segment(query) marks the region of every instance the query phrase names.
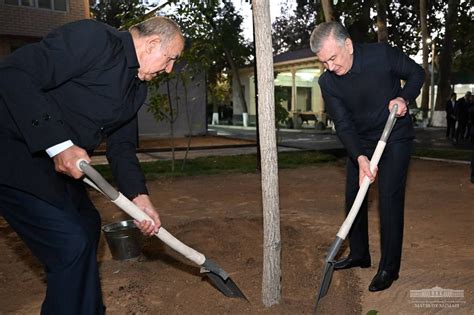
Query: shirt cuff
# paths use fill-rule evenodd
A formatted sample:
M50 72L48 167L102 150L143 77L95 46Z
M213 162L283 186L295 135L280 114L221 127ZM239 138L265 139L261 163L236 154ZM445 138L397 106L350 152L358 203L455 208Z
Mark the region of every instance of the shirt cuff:
M46 153L52 158L58 154L71 147L74 145L72 141L70 140L68 140L63 142L46 149Z

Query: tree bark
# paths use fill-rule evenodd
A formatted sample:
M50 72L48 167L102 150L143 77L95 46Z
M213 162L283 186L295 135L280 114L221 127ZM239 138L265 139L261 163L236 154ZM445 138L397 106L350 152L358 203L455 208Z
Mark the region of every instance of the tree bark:
M322 0L321 2L325 19L325 22L335 21L336 19L334 13L332 4L332 0Z
M263 247L262 301L266 308L279 303L281 296L281 268L280 264L281 256L280 222L279 205L278 166L276 142L275 123L274 82L273 60L271 32L270 5L269 0L254 0L252 4L255 24L255 36L256 54L258 61L258 69L257 74L259 95L258 99L259 113L261 156L262 201L263 211L263 228L264 232Z
M387 23L387 5L385 0L377 0L376 2L377 14L377 18L378 38L378 42L387 42L388 40Z
M427 20L427 0L420 0L420 19L421 23L422 45L422 58L423 68L425 72L425 82L423 86L422 92L421 109L423 114L423 118L428 118L429 98L430 76L428 61L428 56L429 50L427 41L429 37L428 35Z
M457 18L457 9L459 4L459 0L449 0L448 5L448 10L446 18L445 33L443 44L443 48L440 54L439 67L439 78L437 95L435 105L435 110L444 110L445 104L451 91L451 85L450 81L451 77L451 70L453 55L453 39L456 28Z

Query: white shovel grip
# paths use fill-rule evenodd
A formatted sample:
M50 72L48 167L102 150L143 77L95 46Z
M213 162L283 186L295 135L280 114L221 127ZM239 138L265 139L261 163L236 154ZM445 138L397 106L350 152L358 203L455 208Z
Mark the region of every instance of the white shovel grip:
M206 259L205 256L197 251L186 245L177 239L164 228L162 226L155 235L165 243L179 253L184 256L198 265L203 265ZM119 192L119 197L111 201L136 220L141 221L146 220L153 221L149 216L140 209L132 202L122 194Z
M341 227L336 235L341 239L345 239L356 217L364 199L370 184L369 177L365 176L359 189L353 204L350 211ZM373 173L375 169L379 162L383 152L386 145L385 141L379 141L370 162L370 169Z

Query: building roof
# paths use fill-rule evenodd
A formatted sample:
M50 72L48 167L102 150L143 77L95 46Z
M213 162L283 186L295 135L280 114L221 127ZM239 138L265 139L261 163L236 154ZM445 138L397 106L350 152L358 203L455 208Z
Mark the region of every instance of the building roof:
M316 58L316 55L311 51L309 47L303 49L292 51L285 52L274 56L273 61L275 63L283 62L292 60L305 59L313 57Z
M307 62L309 61L314 62L310 59L318 60L317 59L316 55L311 51L309 47L308 48L298 49L300 50L289 51L273 56L273 64L282 66L289 64L297 64L303 62ZM250 70L253 71L253 67L254 65L253 60L251 63L240 69L242 70L244 69L248 71Z

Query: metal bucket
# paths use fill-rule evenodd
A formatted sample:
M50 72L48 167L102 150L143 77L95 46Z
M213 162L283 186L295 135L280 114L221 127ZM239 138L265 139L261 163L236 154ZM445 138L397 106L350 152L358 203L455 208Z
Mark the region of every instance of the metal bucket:
M141 247L143 238L143 234L141 232L136 226L132 219L109 224L102 227L106 240L114 260L128 260L138 258L141 254Z

